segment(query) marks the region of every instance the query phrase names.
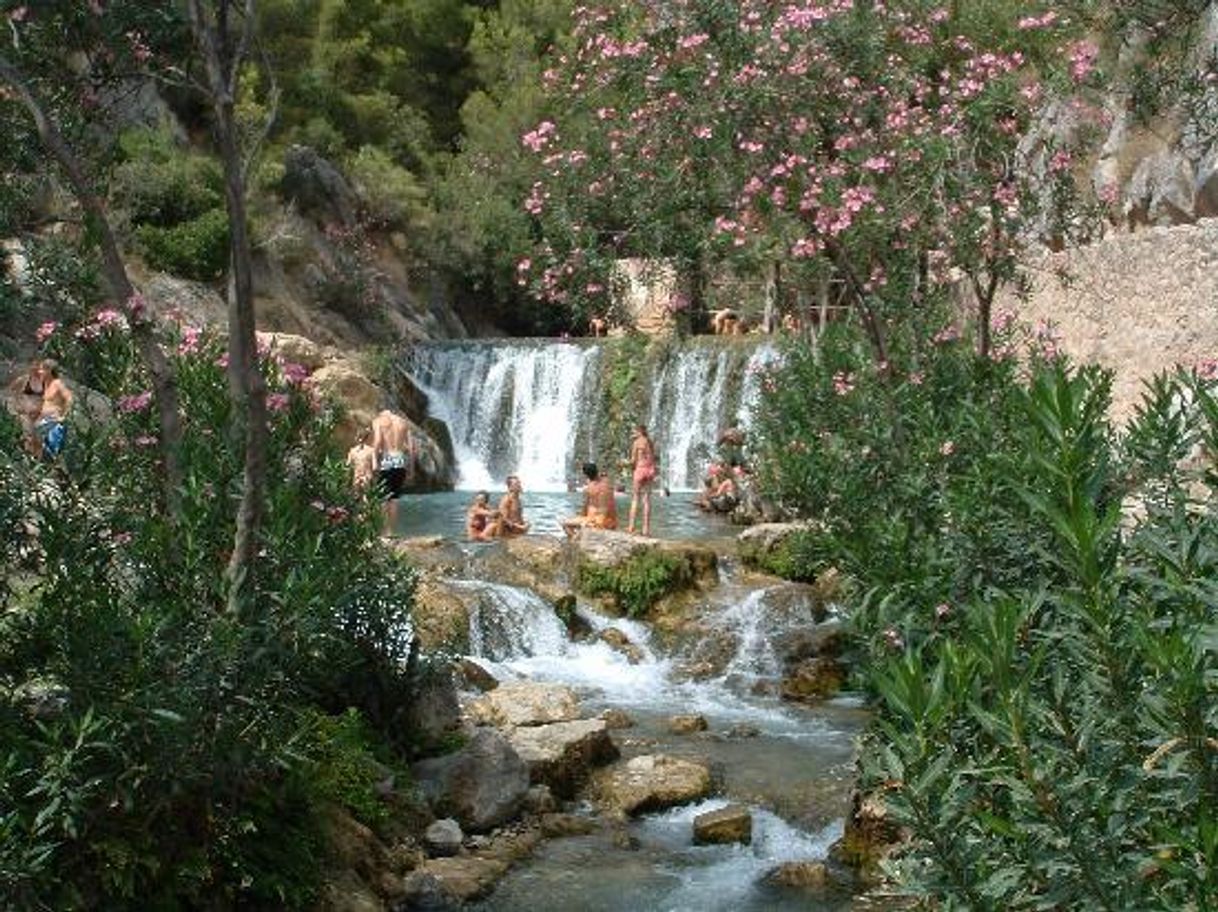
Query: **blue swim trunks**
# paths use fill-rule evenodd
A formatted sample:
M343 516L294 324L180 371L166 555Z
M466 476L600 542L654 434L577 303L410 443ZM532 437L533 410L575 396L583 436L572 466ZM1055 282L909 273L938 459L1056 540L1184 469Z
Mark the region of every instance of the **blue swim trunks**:
M41 440L43 458L55 458L61 453L65 443L67 431L66 425L62 420L52 416L44 416L35 423L35 430Z

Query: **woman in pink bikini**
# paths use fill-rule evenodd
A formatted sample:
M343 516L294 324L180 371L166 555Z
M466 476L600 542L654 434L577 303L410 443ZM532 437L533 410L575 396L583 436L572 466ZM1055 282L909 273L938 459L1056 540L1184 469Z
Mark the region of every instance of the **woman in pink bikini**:
M636 425L631 447L629 460L633 468L633 492L628 521L627 532L634 533L638 504L641 496L642 502L642 535L650 536L651 491L653 483L657 476L657 462L654 446L644 425Z

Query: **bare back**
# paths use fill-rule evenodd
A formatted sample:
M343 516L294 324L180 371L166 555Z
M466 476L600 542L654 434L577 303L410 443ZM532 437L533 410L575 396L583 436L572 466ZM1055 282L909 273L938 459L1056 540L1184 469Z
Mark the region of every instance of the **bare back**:
M405 418L390 411L386 410L379 413L373 420L373 447L377 454L396 453L405 454L413 452L413 442L408 423Z
M585 489L585 515L590 516L600 516L611 518L616 522L617 514L615 492L611 483L606 478L599 478L594 481L589 482Z
M58 419L64 419L72 406L73 395L64 382L57 377L47 384L43 393L40 417L52 417Z

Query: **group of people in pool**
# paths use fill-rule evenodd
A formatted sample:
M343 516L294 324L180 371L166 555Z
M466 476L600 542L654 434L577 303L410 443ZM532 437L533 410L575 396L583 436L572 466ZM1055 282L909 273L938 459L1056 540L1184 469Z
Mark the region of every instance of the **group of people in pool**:
M477 493L467 512L466 533L469 539L482 541L528 532L529 525L524 519L520 496L522 489L518 476L508 476L507 491L495 509L490 508L488 493L484 491ZM632 498L626 532L634 533L637 520L641 519L640 533L648 537L651 533L651 493L658 476L658 462L654 445L644 425L637 425L634 430L629 457L632 485ZM581 467L586 480L583 490L583 500L579 514L562 521L561 525L568 536L574 536L580 528L618 529L617 492L611 478L603 475L595 462L587 462Z

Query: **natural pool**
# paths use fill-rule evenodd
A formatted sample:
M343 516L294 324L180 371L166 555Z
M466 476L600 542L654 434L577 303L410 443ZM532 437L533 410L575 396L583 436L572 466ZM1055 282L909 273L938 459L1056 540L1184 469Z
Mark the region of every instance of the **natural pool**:
M439 535L458 540L464 537L466 511L474 496L472 491L445 492L404 496L400 501L396 533L404 537ZM723 517L705 514L693 506L694 493L674 492L670 497L653 496L652 533L655 537L703 540L729 537L740 531ZM560 520L576 513L582 502L582 494L559 492L526 492L523 496L524 514L535 534L562 534ZM618 497L621 529L625 527L630 503L629 495ZM492 504L496 503L503 492L490 490Z

